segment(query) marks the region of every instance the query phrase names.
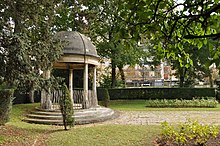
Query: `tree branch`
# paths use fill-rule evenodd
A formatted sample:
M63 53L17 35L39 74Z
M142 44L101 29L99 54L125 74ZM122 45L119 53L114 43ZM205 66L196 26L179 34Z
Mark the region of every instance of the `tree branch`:
M189 39L202 38L211 38L216 39L220 38L220 33L215 33L217 34L202 35L201 36L193 35L188 35L184 36L185 39Z

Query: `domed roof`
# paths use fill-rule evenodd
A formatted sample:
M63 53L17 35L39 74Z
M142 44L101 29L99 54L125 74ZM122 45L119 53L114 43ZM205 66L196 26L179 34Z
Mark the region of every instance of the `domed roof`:
M92 43L87 37L80 33L75 31L60 31L62 32L58 32L55 36L62 41L64 41L68 44L64 45L64 51L63 49L64 55L69 54L86 55L91 56L98 57L97 52L95 47Z

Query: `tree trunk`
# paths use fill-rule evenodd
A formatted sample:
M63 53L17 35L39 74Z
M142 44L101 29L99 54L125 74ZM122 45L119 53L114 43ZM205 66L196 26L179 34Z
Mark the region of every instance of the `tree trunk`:
M34 90L30 90L28 93L28 103L34 103Z
M51 93L51 92L50 88L48 88L47 91L44 89L42 89L41 94L41 108L44 109L52 109ZM43 76L45 79L49 79L50 77L50 70L47 70L43 72Z
M180 67L179 69L180 81L180 88L184 87L184 80L185 76L184 78L185 75L184 70L185 69Z
M183 87L184 85L184 78L181 74L180 76L180 87Z
M113 60L112 63L112 82L111 87L114 88L115 88L116 84L116 66Z
M118 66L119 70L124 87L125 85L125 75L123 70L123 66L119 66L119 68Z
M42 90L41 95L41 108L44 109L52 109L52 103L50 99L50 94L51 96L50 91L48 91Z
M213 87L213 82L212 75L210 73L209 76L210 87Z

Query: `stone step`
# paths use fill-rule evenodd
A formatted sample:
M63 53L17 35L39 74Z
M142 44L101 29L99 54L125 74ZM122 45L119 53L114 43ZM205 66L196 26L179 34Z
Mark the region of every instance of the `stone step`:
M56 120L42 119L30 118L26 118L22 120L29 123L41 124L54 125L63 125L63 121L61 120Z
M28 119L29 118L38 119L43 119L56 120L62 120L62 118L63 120L62 115L56 116L58 115L53 116L55 115L48 115L44 116L46 115L34 114L27 114Z
M61 109L42 109L38 107L36 107L35 110L36 111L48 112L57 113L58 112L59 114L60 110Z
M57 115L51 114L51 116L48 112L46 116L44 112L44 114L39 114L38 112L36 113L32 112L31 114L27 114L26 117L30 118L41 119L51 119L49 120L58 119L62 119L62 115L61 114ZM89 115L83 114L85 115L74 115L75 120L88 120L94 117L98 117L101 115L96 114L92 115L88 114Z
M35 110L37 111L31 111L30 114L42 115L47 116L51 116L49 115L54 116L62 116L61 112L51 112L45 111L41 111Z
M74 110L75 125L76 124L85 124L99 122L114 118L115 116L115 112L112 110L108 108L102 107L96 107L98 108L94 108L79 110ZM29 114L27 114L25 119L23 120L30 123L44 124L47 124L62 125L62 115L60 111L46 110L44 110L38 109L37 108Z

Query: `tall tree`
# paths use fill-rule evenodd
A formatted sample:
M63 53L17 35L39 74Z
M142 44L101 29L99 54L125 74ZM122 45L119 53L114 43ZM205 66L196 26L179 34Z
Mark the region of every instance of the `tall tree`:
M187 70L192 70L188 68L196 65L195 60L202 62L201 58L199 58L191 54L195 52L193 52L193 48L197 48L200 53L206 51L204 46L208 46L206 45L209 44L208 48L211 52L215 54L214 57L215 58L219 51L218 46L215 52L210 50L216 49L209 43L211 38L214 42L215 41L220 38L219 26L220 24L218 20L220 16L220 2L217 0L210 1L198 0L172 1L174 0L161 1L163 0L153 1L147 1L141 0L137 1L126 1L126 9L127 9L125 17L122 15L120 15L123 21L129 23L129 27L128 27L126 32L130 33L131 35L138 34L144 39L153 40L154 47L156 51L164 55L163 58L170 59L178 63L180 68L179 71L182 72L181 78L181 82L184 82L183 77ZM212 61L205 59L208 62L214 62L219 64L217 59L213 59ZM189 44L191 49L189 49L184 45ZM205 70L204 65L201 69ZM133 4L132 7L128 5ZM199 67L197 64L197 69Z
M62 52L62 46L60 42L54 39L52 29L54 23L56 12L60 5L60 0L48 0L42 1L38 0L34 1L12 0L3 0L0 4L0 64L1 62L0 71L1 69L0 76L2 81L6 83L10 86L21 87L25 87L28 91L37 86L40 78L40 70L44 71L49 69L52 67L52 63L57 60L60 56Z
M87 8L85 5L85 4L84 0L61 0L61 2L59 8L56 12L57 13L55 19L54 27L53 30L56 31L78 31L82 33L87 33L87 29L88 25L86 18L87 16L85 12L85 11Z
M137 42L131 39L132 38L126 31L127 26L128 28L128 23L125 23L119 16L127 10L124 6L125 1L115 0L101 0L97 1L88 1L87 5L88 7L88 15L89 13L88 19L90 36L95 43L98 49L98 52L101 57L107 58L111 60L112 76L112 87L114 88L116 84L116 68L118 67L121 72L122 79L124 77L122 69L125 64L130 64L132 65L139 62L142 54L144 54L141 47L138 47Z
M218 29L220 24L218 20L220 16L220 4L218 0L209 1L201 0L187 0L183 1L165 0L150 1L140 0L131 1L127 0L123 0L120 5L123 10L118 14L118 17L127 24L126 27L121 28L123 29L127 36L133 36L132 38L137 40L141 38L145 38L156 41L157 50L164 50L164 56L168 58L171 57L174 59L178 59L178 54L175 54L177 48L180 52L185 52L182 44L189 43L192 45L196 46L200 49L203 45L207 44L207 38L217 39L220 37L220 33ZM184 53L186 57L190 54ZM175 45L175 47L172 46Z

